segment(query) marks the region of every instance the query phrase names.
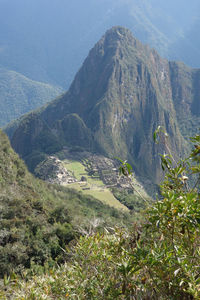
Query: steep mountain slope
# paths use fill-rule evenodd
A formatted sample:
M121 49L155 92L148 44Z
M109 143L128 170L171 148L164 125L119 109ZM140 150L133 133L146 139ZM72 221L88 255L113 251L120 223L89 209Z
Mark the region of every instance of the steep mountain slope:
M166 151L165 144L158 146L154 144L152 138L154 130L160 125L169 133L168 146L175 155L180 156L187 145L181 133L184 133L181 123L183 117L187 119L188 115L193 116L197 111L195 107L199 105L198 76L199 72L175 63L170 63L166 60L161 58L155 51L143 45L133 37L130 31L121 27L114 27L106 33L90 52L82 67L76 76L68 92L40 110L25 117L12 137L12 146L26 161L30 169L34 171L35 165L39 162L38 152L53 153L62 149L63 145L72 146L79 146L111 157L118 156L128 159L134 166L135 171L140 175L149 177L152 181L159 182L161 174L158 152ZM187 106L187 111L181 110L182 103ZM190 134L190 127L186 125L186 134ZM176 118L180 111L182 111L181 118ZM200 116L197 114L197 122Z
M0 68L0 128L14 119L18 118L22 115L29 111L38 107L53 99L57 96L62 93L62 89L51 85L33 81L22 75L16 72Z
M70 1L62 0L29 0L29 3L25 0L11 1L13 0L0 0L0 64L6 68L17 71L34 80L59 84L68 88L78 68L90 49L108 28L117 25L128 27L133 32L134 36L153 47L163 55L168 55L168 50L169 46L181 37L190 26L198 11L197 6L198 0L194 0L190 2L183 0L170 0L166 1L154 0L89 0L85 1L79 0Z
M13 150L5 134L0 129L0 277L13 271L18 272L36 264L43 264L48 261L52 263L55 258L58 262L64 259L64 254L63 250L68 242L72 240L77 234L79 226L84 230L94 218L100 226L99 220L110 226L124 221L127 225L130 220L130 216L122 211L117 210L97 200L90 196L84 196L82 193L56 185L48 184L35 178L28 172L26 167L23 162Z
M183 136L187 139L195 134L199 134L200 126L200 69L192 69L179 62L169 62L170 70L170 74L173 100L179 127Z

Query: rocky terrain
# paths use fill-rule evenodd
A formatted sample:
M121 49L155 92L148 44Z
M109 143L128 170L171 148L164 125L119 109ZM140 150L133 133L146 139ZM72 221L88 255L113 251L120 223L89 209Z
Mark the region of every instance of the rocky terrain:
M199 88L200 76L199 70L190 68L181 63L170 62L160 57L156 51L144 45L134 38L129 30L121 27L114 27L105 34L90 52L83 65L75 77L69 91L39 110L31 113L22 119L14 133L10 136L13 148L22 156L31 171L35 169L36 165L44 159L44 155L53 155L66 147L70 148L74 151L80 150L98 154L112 159L116 156L129 161L137 175L156 184L160 182L162 175L159 153L172 153L177 160L184 156L187 151L188 143L188 137L197 133L200 122L199 103L200 92ZM153 134L159 124L168 134L168 140L158 145L153 142Z
M64 167L62 163L57 157L53 156L49 156L37 166L35 170L35 175L40 178L50 183L55 183L63 185L71 184L72 183L77 182L77 179Z

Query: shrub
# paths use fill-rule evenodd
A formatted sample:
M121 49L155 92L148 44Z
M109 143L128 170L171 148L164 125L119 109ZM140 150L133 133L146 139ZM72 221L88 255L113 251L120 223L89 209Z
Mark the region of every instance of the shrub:
M95 233L81 237L76 245L69 252L70 262L58 268L52 268L46 275L33 277L31 282L14 279L8 289L7 296L13 294L19 299L73 299L120 299L131 299L144 300L153 299L157 300L200 299L200 189L200 136L196 136L193 140L195 144L189 158L174 165L170 157L165 155L161 156L163 168L167 170L164 182L161 186L161 199L148 208L144 223L140 226L135 225L132 231L124 229L105 230L103 234ZM63 231L63 225L59 224L59 230ZM122 168L127 168L125 163Z

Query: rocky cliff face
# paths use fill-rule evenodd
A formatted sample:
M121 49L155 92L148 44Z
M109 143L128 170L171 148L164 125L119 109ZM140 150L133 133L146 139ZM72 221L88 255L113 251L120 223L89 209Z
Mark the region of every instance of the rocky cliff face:
M183 153L187 143L184 138L192 132L189 119L194 120L196 125L199 121L199 79L200 70L193 70L181 64L169 62L158 55L155 50L143 45L133 37L130 31L121 27L114 27L106 33L90 52L83 65L77 74L68 92L39 111L35 113L31 120L28 134L25 126L27 118L20 125L12 137L12 145L26 160L30 167L30 161L26 158L33 154L32 147L24 148L28 144L34 145L34 151L55 153L55 140L59 141L60 148L64 145L79 146L112 157L116 155L129 160L138 174L149 177L155 182L159 181L161 174L159 163L158 153L166 150L164 145L156 146L152 138L154 130L160 125L169 133L168 145L172 152L179 156ZM48 150L46 150L44 142L45 138L40 141L39 137L46 137L48 132Z
M171 62L169 64L170 68L171 88L172 92L172 96L178 122L182 135L186 138L190 137L195 134L199 133L200 123L200 69L192 69L186 66L183 63Z

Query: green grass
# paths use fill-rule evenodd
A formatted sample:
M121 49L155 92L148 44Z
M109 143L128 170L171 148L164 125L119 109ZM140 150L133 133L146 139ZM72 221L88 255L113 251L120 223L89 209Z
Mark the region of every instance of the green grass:
M67 169L73 173L74 173L74 175L79 181L83 175L84 176L88 178L87 172L86 172L84 167L81 162L77 161L68 160L64 160L64 165Z
M87 182L92 184L95 185L100 186L104 186L104 184L101 179L97 176L93 177L88 175L87 171L86 171L84 166L81 162L77 161L69 160L65 160L64 163L65 167L74 174L75 177L79 180L81 180L82 175L83 176L87 178Z
M118 209L123 209L127 211L128 211L127 207L126 207L117 200L113 195L109 189L104 189L106 190L92 190L84 191L86 195L87 194L90 195L98 199L104 203L114 207Z
M96 176L95 177L89 176L84 166L81 162L77 161L68 160L64 160L64 165L67 169L67 170L71 171L78 180L81 180L82 175L83 176L87 178L87 182L69 184L68 186L75 189L83 192L83 194L92 196L104 203L118 209L122 209L126 211L128 211L127 207L122 204L117 200L109 189L105 187L103 182Z
M73 188L79 191L82 191L84 195L90 195L99 200L103 203L115 208L119 209L123 209L124 211L128 211L128 208L119 202L114 196L111 191L107 188L102 187L102 188L92 185L89 183L83 184L77 183L73 183L66 186ZM85 188L90 188L86 190L85 189Z

